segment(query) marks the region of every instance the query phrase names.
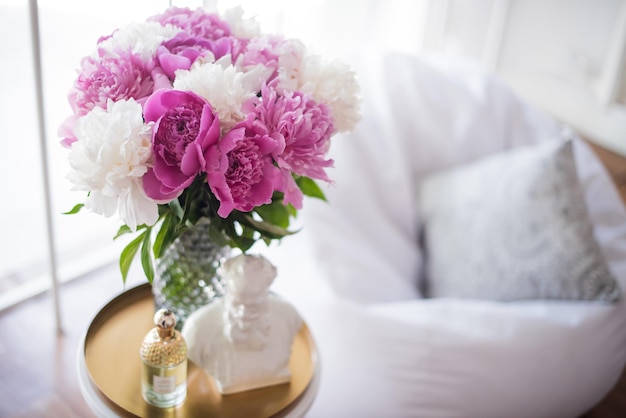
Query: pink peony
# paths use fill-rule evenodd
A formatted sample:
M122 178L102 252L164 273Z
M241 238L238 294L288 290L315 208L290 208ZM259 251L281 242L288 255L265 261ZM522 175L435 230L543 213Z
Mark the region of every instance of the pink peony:
M210 55L212 60L216 60L231 52L232 48L232 43L230 38L223 38L215 41L194 36L181 32L171 39L161 45L157 50L157 60L164 73L172 82L175 78L175 71L180 69L185 70L189 70L191 66L197 59Z
M60 142L61 145L66 148L70 148L73 143L77 141L77 138L75 137L74 130L77 120L76 116L71 115L60 125L57 132L58 136L62 138Z
M192 35L206 39L213 40L217 40L221 38L231 36L231 31L229 25L216 14L206 12L200 8L193 10L186 8L171 7L161 14L153 16L147 21L156 21L163 25L170 24L179 28Z
M175 90L158 90L147 100L144 106L144 117L147 122L156 122L153 132L152 146L154 157L154 166L144 175L143 184L147 195L158 202L168 202L179 196L185 188L191 184L196 176L205 170L206 164L204 155L210 147L218 141L220 132L219 120L208 101L194 93Z
M119 101L133 98L138 101L150 95L154 89L154 82L151 76L150 64L145 62L136 55L128 51L117 53L109 53L99 48L97 57L88 56L82 59L79 75L70 91L68 98L71 106L76 116L83 116L95 107L106 109L108 100Z
M279 144L275 139L270 136L263 125L254 120L254 114L249 114L247 118L235 126L231 131L226 134L218 144L212 147L207 154L207 180L212 191L220 202L217 214L225 219L234 210L248 212L260 205L271 203L272 197L277 185L281 181L279 169L274 165L271 155Z
M240 55L237 61L237 65L244 68L252 67L261 64L274 70L266 82L269 83L278 76L280 52L281 47L284 43L283 37L277 35L254 38L247 42L245 50Z
M297 187L291 173L298 175L326 181L330 181L324 169L333 165L333 161L325 158L330 146L330 139L335 131L328 107L313 100L299 92L285 92L284 96L279 96L276 91L264 85L262 92L261 103L257 106L255 111L258 119L272 136L278 139L280 143L273 156L283 173L285 199L285 203L291 203L299 210L302 206L302 194Z

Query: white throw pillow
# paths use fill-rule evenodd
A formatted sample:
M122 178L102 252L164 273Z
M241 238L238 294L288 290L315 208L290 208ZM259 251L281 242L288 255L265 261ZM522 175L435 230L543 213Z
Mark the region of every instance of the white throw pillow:
M495 300L550 299L615 301L619 298L620 290L594 237L582 189L579 184L571 140L549 142L499 153L460 167L430 176L422 184L420 197L425 233L424 241L427 261L426 294L432 297L458 297Z
M574 142L574 154L576 159L579 182L584 191L586 204L591 221L594 227L594 235L602 250L613 276L617 278L622 290L626 289L626 206L607 170L587 143L575 137Z

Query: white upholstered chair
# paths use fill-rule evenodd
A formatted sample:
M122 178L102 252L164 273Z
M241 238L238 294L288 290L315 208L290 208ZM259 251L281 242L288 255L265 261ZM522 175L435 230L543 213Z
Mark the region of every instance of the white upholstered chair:
M626 306L623 298L616 303L588 301L530 300L508 302L457 298L423 298L422 293L427 257L419 238L423 223L417 191L422 180L433 173L514 148L559 139L562 127L512 94L502 83L471 65L437 59L392 54L371 59L356 66L363 90L363 119L354 133L335 139L332 151L336 167L331 174L336 183L326 188L328 203L307 200L301 219L302 231L269 252L279 271L277 290L291 299L301 312L318 342L321 357L322 375L318 396L309 413L311 417L577 417L602 399L619 378L626 360ZM612 274L621 289L626 289L626 210L603 167L584 143L575 139L576 163L595 237Z

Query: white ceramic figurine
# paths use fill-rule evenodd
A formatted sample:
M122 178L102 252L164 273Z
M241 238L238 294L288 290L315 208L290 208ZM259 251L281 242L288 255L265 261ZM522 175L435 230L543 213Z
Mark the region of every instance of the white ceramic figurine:
M239 255L224 262L220 270L226 286L226 293L224 297L194 312L186 321L182 333L187 343L189 359L202 368L213 378L219 391L224 394L234 393L287 382L290 380L289 362L293 340L302 325L302 320L292 305L276 296L267 292L276 275L276 268L264 257L256 255Z

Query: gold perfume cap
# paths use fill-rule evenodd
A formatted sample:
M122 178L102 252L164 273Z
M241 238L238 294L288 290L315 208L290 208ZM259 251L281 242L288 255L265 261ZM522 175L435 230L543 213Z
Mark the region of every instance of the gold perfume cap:
M157 366L170 367L179 364L187 359L187 348L186 343L180 332L175 330L176 320L174 313L165 309L161 309L154 314L154 324L157 325L147 333L142 343L140 350L141 358L146 362L152 365Z
M177 322L175 315L172 311L165 309L160 309L155 313L154 318L154 323L157 327L158 333L161 338L164 339L170 338L174 336L175 326Z

